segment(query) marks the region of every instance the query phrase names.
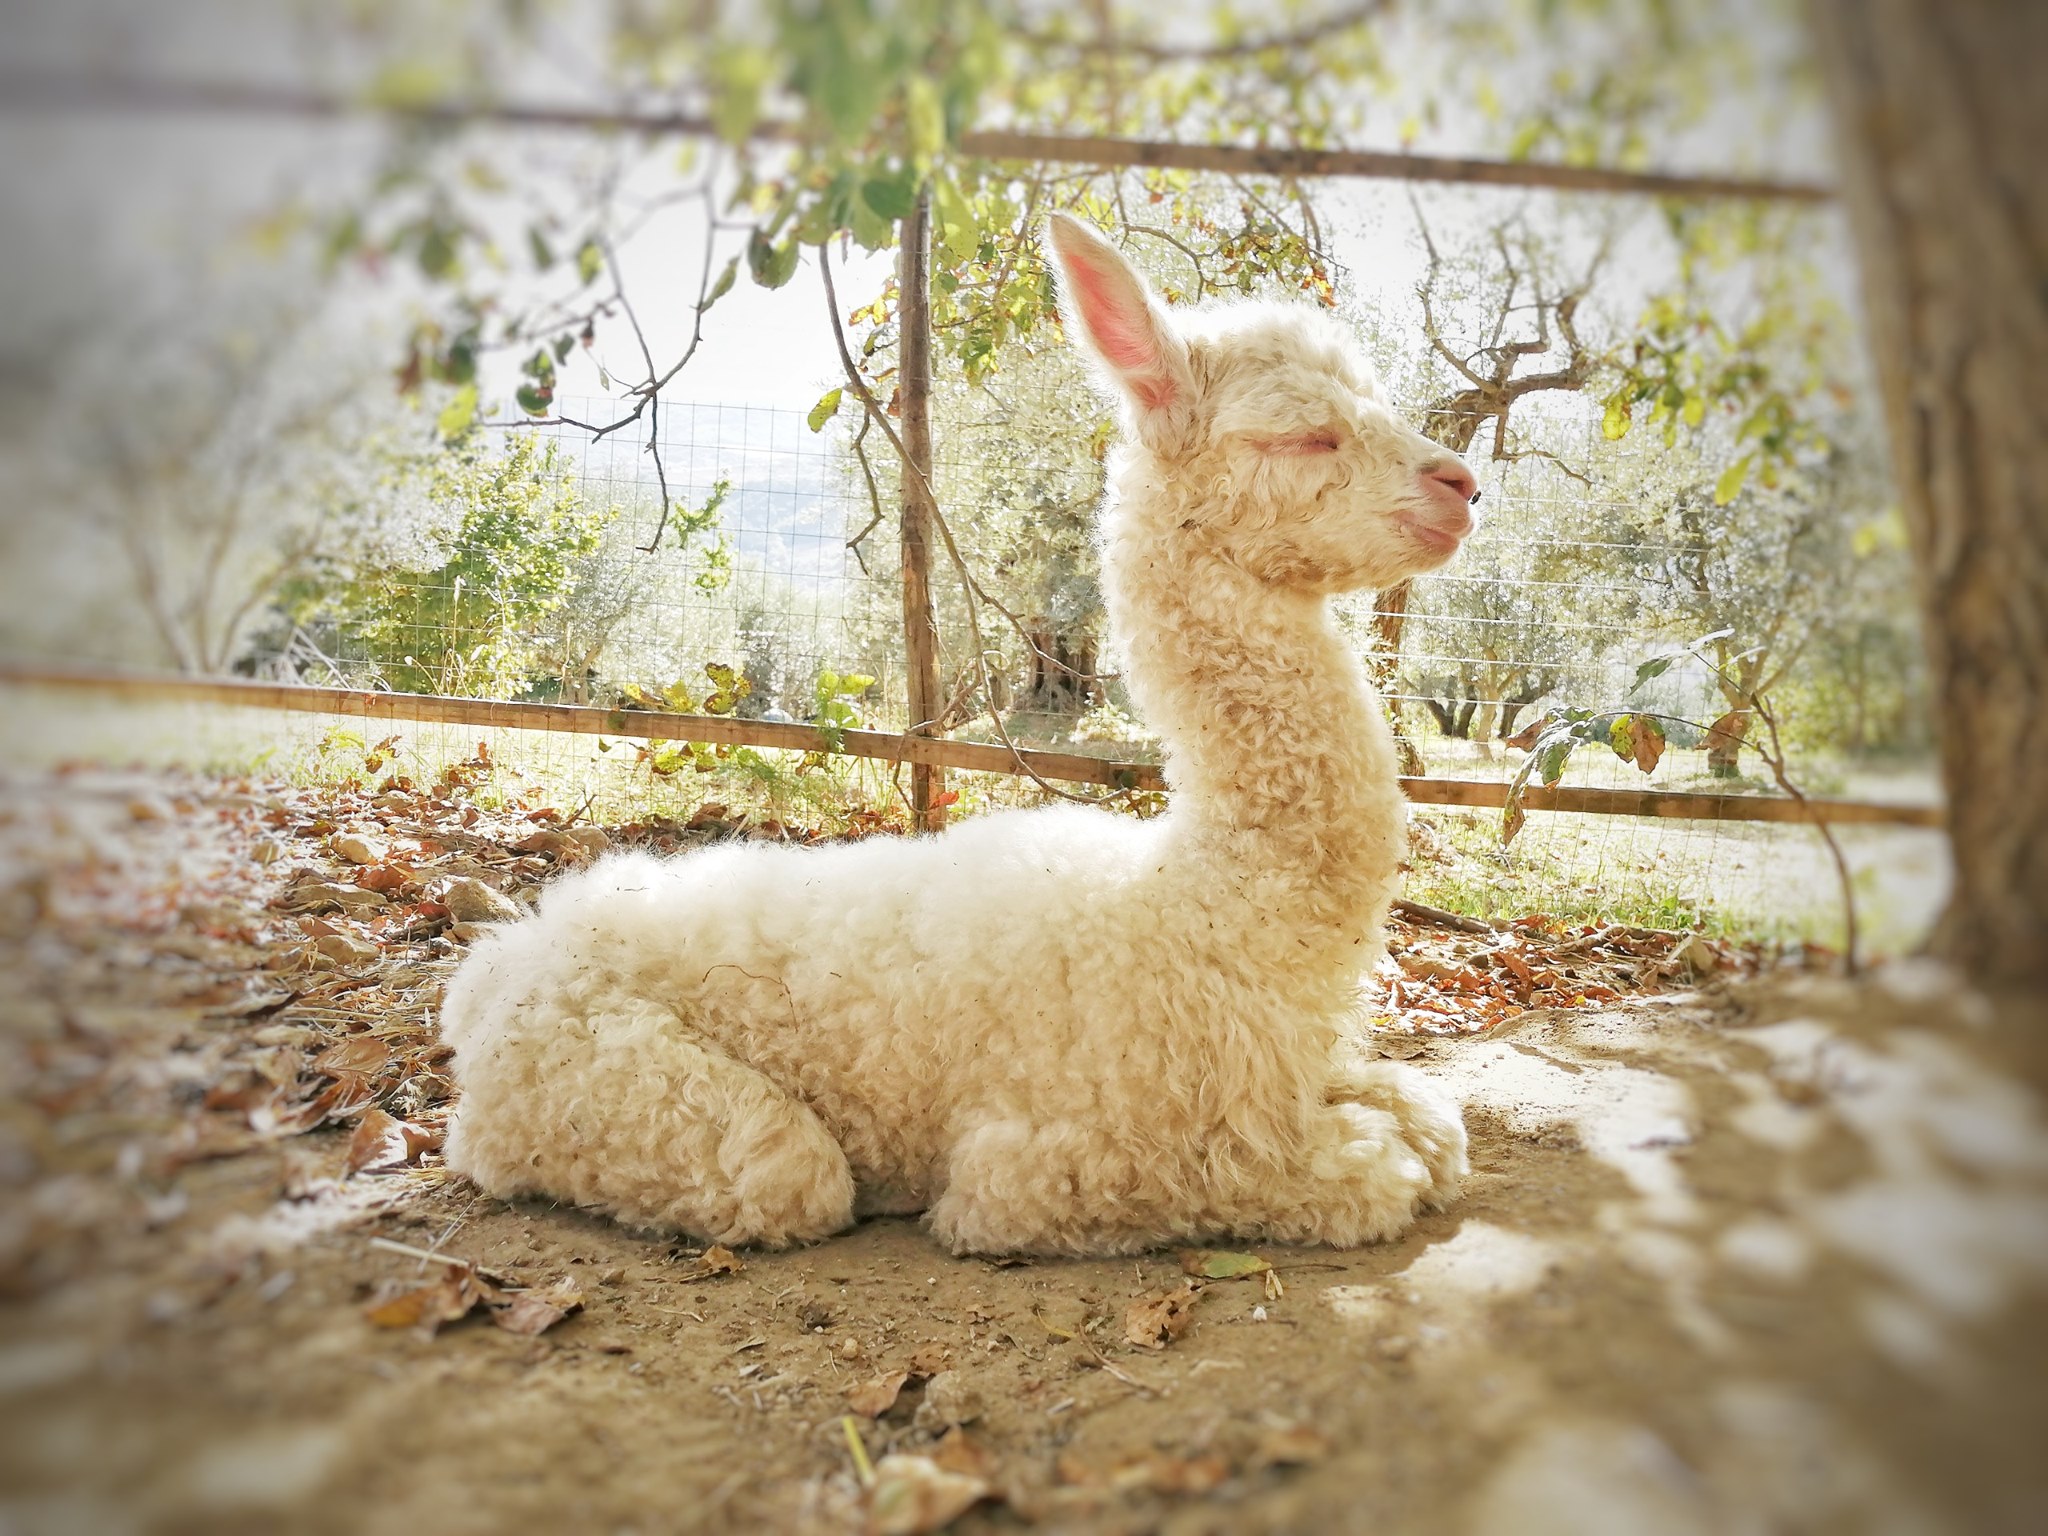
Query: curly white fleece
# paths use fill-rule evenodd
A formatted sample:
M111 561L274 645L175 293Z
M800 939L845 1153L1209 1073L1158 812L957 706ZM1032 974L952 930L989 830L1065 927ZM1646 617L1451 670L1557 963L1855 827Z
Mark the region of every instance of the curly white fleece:
M1349 1245L1388 1237L1455 1190L1466 1164L1459 1111L1412 1068L1358 1058L1348 1044L1403 850L1405 811L1382 707L1327 609L1329 593L1399 580L1446 558L1412 532L1425 477L1447 457L1397 419L1340 327L1307 308L1257 303L1170 317L1101 237L1066 221L1051 230L1075 330L1123 397L1127 429L1102 527L1109 618L1135 701L1167 739L1172 808L1148 823L1072 806L985 817L934 838L799 849L734 844L672 859L613 857L548 889L536 915L482 939L451 982L442 1021L461 1091L448 1162L496 1196L543 1195L700 1238L777 1245L827 1236L867 1212L919 1210L954 1251L1111 1253L1204 1236Z

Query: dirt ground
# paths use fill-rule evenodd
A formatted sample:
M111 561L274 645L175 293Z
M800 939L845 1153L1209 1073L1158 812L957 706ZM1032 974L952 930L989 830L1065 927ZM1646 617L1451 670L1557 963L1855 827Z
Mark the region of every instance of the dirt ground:
M535 822L522 849L499 826L421 836L397 808L363 826L435 873L380 907L334 894L298 851L352 834L273 786L78 772L0 785L0 1532L912 1531L1613 1533L2048 1531L2048 1117L2048 1023L2022 1001L1984 999L1928 963L1895 963L1858 988L1810 974L1718 975L1699 988L1623 988L1621 972L1677 979L1670 964L1621 960L1533 991L1472 991L1473 1031L1393 1008L1376 1044L1453 1085L1466 1101L1475 1167L1462 1199L1394 1244L1355 1252L1258 1249L1271 1272L1190 1282L1182 1256L1005 1264L947 1257L912 1220L880 1220L812 1249L731 1256L633 1236L575 1210L489 1201L437 1167L431 1141L447 1110L431 1008L464 939L457 878L504 889L570 855L567 828ZM1446 958L1406 957L1406 975L1480 965L1497 940L1458 935ZM1132 1340L1166 1314L1182 1329L1156 1348ZM382 844L362 868L397 867Z

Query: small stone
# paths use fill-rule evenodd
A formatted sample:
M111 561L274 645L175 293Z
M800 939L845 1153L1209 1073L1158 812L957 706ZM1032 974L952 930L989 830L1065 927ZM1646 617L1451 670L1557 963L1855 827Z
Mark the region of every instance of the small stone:
M983 1414L985 1406L981 1395L960 1371L947 1370L932 1376L926 1384L924 1396L915 1413L914 1424L921 1430L936 1433L971 1422Z
M589 853L595 855L608 850L612 843L607 833L597 826L580 825L571 827L566 830L566 835L580 845Z
M388 845L356 834L336 834L330 841L329 846L336 856L350 863L361 866L369 866L381 863L388 857L389 851Z
M375 944L337 933L322 937L313 942L317 952L339 963L346 963L376 959L382 953Z
M473 877L460 877L452 881L439 898L457 924L468 924L513 921L523 916L522 908L508 897Z

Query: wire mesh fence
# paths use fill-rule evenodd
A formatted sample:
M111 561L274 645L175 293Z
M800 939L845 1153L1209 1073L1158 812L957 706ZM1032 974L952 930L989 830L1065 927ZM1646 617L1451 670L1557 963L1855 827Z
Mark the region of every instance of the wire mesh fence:
M387 560L376 613L363 612L360 586L342 588L277 632L252 663L258 673L307 681L541 701L727 711L745 717L904 729L895 465L877 436L867 453L845 417L814 426L800 410L663 402L656 413L600 437L567 424L518 429L490 452L528 442L521 473L570 488L552 508L554 564L530 559L535 534L439 509L431 536ZM1662 643L1646 615L1663 615L1699 544L1615 532L1631 505L1547 473L1478 459L1489 525L1452 570L1417 581L1406 597L1399 663L1384 670L1389 700L1422 774L1500 780L1521 758L1504 740L1556 702L1619 706L1643 657ZM1018 743L1133 761L1157 760L1158 745L1121 695L1094 593L1090 527L1102 477L1098 443L943 443L934 470L940 500L985 595L986 690L967 629L959 575L942 555L935 571L951 735L988 740L991 705ZM1828 873L1812 828L1549 814L1503 847L1498 812L1431 808L1419 816L1411 883L1417 895L1494 917L1545 909L1562 916L1749 926L1824 937L1834 928ZM711 778L674 772L686 758L650 744L556 740L517 732L494 755L516 773L576 781L579 793L619 810L734 791L728 762ZM1873 908L1897 911L1889 927L1907 936L1942 883L1937 836L1899 828L1846 833ZM1726 788L1703 740L1679 722L1716 708L1712 682L1695 666L1658 685L1675 726L1655 786ZM1906 801L1931 798L1931 775L1912 764L1880 774L1832 768L1822 790ZM1569 782L1641 786L1640 770L1612 754L1586 751L1571 760ZM889 797L896 786L886 769L843 767L835 791ZM1385 626L1365 598L1340 610L1362 651L1371 652ZM617 402L571 402L563 414L590 422L614 419ZM969 801L1030 799L1030 786L974 785ZM789 784L760 771L753 789L788 801Z

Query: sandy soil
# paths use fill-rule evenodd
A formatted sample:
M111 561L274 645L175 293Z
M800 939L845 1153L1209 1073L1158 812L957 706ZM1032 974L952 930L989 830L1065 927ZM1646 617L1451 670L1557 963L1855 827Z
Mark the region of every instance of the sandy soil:
M1454 1084L1467 1101L1475 1170L1461 1201L1394 1244L1356 1252L1260 1249L1275 1274L1201 1284L1184 1333L1155 1350L1128 1341L1130 1306L1185 1282L1180 1257L1003 1265L946 1257L911 1220L878 1220L832 1242L713 1273L695 1249L639 1239L575 1211L490 1202L423 1159L348 1175L348 1125L296 1135L255 1112L218 1131L254 1085L290 1079L318 1039L319 1007L279 985L276 953L233 921L277 890L278 872L251 861L258 807L191 782L71 779L8 785L0 857L0 1531L846 1531L932 1528L900 1505L910 1473L941 1465L988 1493L945 1529L1104 1532L2032 1532L2048 1529L2048 1152L2048 1022L2021 1002L1985 1000L1927 964L1896 964L1862 987L1785 974L1579 1009L1533 1009L1471 1036L1380 1035L1379 1046ZM454 1271L390 1244L474 1263L502 1299L572 1281L584 1305L537 1336L493 1326L484 1309L432 1332L375 1325L368 1305ZM427 1009L454 944L401 980ZM865 1488L849 1429L868 1463L900 1452L881 1493ZM428 1127L445 1105L413 1086L395 1106Z

